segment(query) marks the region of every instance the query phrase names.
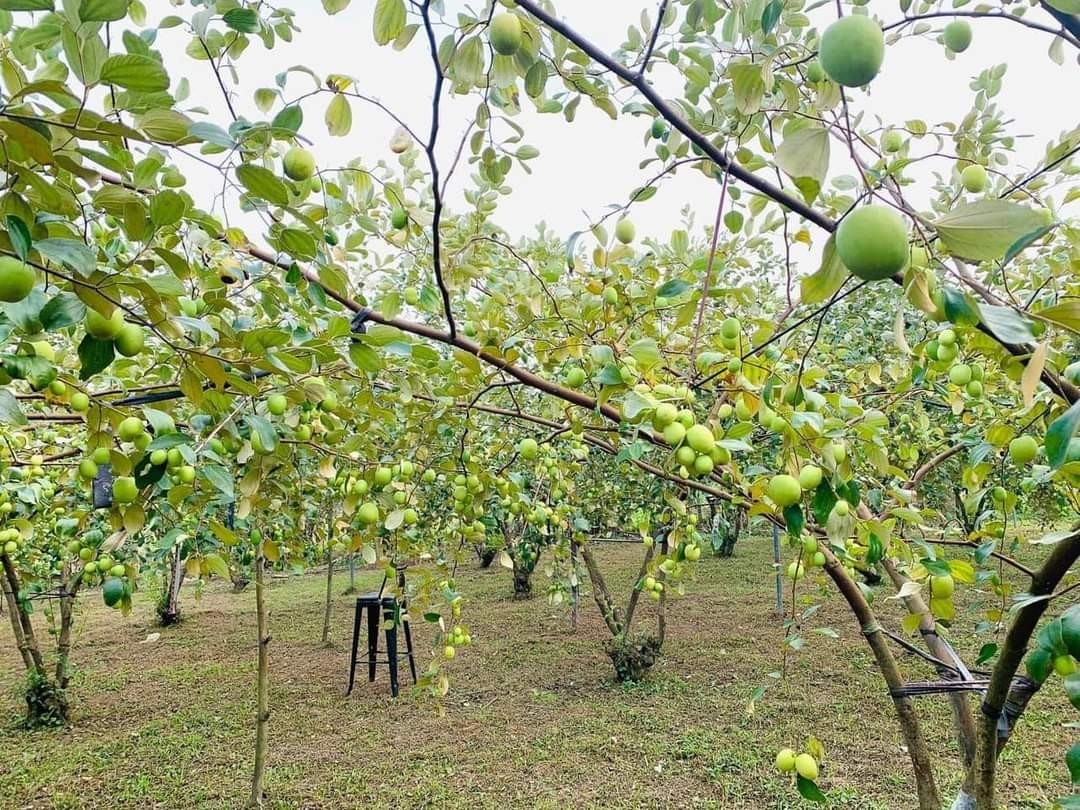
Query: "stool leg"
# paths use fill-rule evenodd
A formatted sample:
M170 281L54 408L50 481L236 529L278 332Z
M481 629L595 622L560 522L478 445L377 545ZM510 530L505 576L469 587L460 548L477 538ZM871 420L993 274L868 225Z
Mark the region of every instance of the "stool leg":
M350 670L348 687L346 695L350 695L354 685L359 639L360 628L362 620L362 608L358 599L355 607L353 632L351 648Z
M396 619L393 609L388 609L384 616L389 623L386 631L386 640L391 686L392 697L398 697L397 654L397 629Z
M417 684L417 675L415 662L411 635L410 622L404 620L403 625L406 642L406 650L413 683Z
M368 610L368 670L369 682L375 681L378 638L379 630L378 626L379 620L379 614L377 606L369 605Z

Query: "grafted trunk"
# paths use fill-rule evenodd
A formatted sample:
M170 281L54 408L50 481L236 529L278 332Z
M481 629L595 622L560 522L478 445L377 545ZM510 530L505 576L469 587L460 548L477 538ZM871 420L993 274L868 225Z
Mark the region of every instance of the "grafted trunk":
M179 598L186 571L183 562L183 555L182 546L178 543L174 548L168 578L165 598L159 610L159 618L162 626L169 626L179 623L181 619L179 603Z
M527 599L531 597L532 593L531 570L518 559L517 555L512 556L513 567L512 571L513 575L513 595L515 599Z
M269 701L269 679L268 656L271 637L269 632L268 615L265 594L265 578L262 549L260 542L255 561L256 618L258 642L256 731L254 767L251 792L247 807L252 808L263 808L266 761L268 747Z

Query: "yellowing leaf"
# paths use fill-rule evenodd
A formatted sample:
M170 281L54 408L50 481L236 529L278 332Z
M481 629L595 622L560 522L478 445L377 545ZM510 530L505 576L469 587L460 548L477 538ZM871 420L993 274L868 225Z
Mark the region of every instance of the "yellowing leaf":
M1025 407L1030 407L1034 399L1034 395L1046 362L1048 347L1048 341L1042 341L1032 354L1027 363L1021 378L1021 391Z
M342 137L348 134L352 125L352 113L349 99L345 96L336 93L328 105L325 115L325 120L329 135L336 137Z

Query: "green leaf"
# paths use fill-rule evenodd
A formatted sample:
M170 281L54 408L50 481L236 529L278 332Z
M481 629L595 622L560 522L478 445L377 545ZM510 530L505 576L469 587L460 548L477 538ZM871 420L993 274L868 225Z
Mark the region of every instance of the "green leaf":
M1075 657L1080 658L1080 605L1075 605L1070 608L1060 617L1060 621L1062 630L1062 639L1070 653Z
M1076 742L1069 750L1066 754L1065 759L1070 775L1071 782L1075 785L1080 783L1080 742Z
M763 34L768 35L771 31L781 16L784 6L782 0L772 0L764 9L761 16L761 26Z
M234 482L232 474L223 466L215 464L204 465L200 468L201 476L216 489L222 494L224 500L229 501L234 500Z
M961 204L933 223L938 236L951 253L965 259L980 261L1003 258L1011 247L1021 238L1047 225L1044 212L1008 201L995 199L986 199L971 203Z
M943 307L946 317L950 322L959 325L972 326L979 323L978 306L971 297L952 287L942 287Z
M1076 672L1064 678L1064 685L1067 696L1075 708L1080 709L1080 672Z
M237 167L235 171L237 179L246 190L255 197L275 205L283 206L288 204L288 189L284 182L271 171L263 167L248 163Z
M458 82L462 82L468 85L475 85L480 83L484 78L485 54L484 45L479 36L473 36L465 39L454 53L450 68L453 72L453 76Z
M0 388L0 423L4 424L21 425L27 424L27 419L14 395L6 388Z
M1080 426L1080 401L1078 401L1051 423L1047 430L1045 438L1045 446L1047 459L1053 469L1059 468L1065 463L1068 453L1070 442Z
M82 242L77 240L57 238L50 238L36 242L34 247L42 256L60 265L66 266L85 277L93 273L96 269L97 255L95 251Z
M801 507L799 504L793 504L783 508L783 515L789 535L796 538L800 537L805 524L805 516Z
M822 126L811 125L798 130L787 136L776 151L775 162L779 168L793 179L804 178L813 178L820 186L827 174L830 155L830 140L828 130Z
M1076 15L1080 15L1080 0L1046 0L1046 4L1055 9L1066 14Z
M223 558L216 554L208 554L202 559L210 573L222 579L230 579L230 573L228 565Z
M595 382L601 385L623 385L624 383L619 366L611 362L603 368L595 378Z
M395 40L404 29L407 19L406 8L404 0L378 0L375 7L373 22L373 32L376 43L380 45L385 45Z
M81 322L85 316L86 308L82 301L72 293L62 292L53 297L41 310L38 317L42 327L46 332L64 328Z
M280 248L296 259L303 260L310 260L316 256L317 244L315 240L307 231L296 228L284 228L279 235Z
M1039 317L1048 320L1074 332L1080 333L1080 298L1074 298L1041 310L1036 313Z
M79 376L80 380L86 380L108 367L115 357L114 347L112 341L96 339L89 335L85 335L78 348L78 354L81 364Z
M276 114L271 124L274 129L279 129L294 133L298 132L303 122L303 112L301 106L293 104L285 107Z
M382 360L379 354L369 346L359 341L354 341L350 347L349 351L350 357L355 365L362 370L368 373L374 374L381 370L383 366Z
M758 111L765 91L765 86L761 66L756 64L737 64L729 67L727 72L731 80L737 110L744 115L753 115Z
M830 515L838 499L828 480L823 480L816 489L814 496L811 502L811 511L817 524L824 526L827 522Z
M849 272L836 254L834 237L830 235L823 250L821 267L811 275L803 277L800 282L801 298L802 303L806 305L818 304L829 299L838 291L849 276Z
M250 415L246 417L246 422L253 433L257 433L266 452L271 453L277 448L279 440L278 434L271 423L264 417L256 415Z
M229 133L218 125L207 122L197 122L190 125L186 131L188 135L201 141L228 149L235 147L235 141Z
M541 96L545 88L548 77L548 71L546 62L538 58L532 65L526 73L524 84L525 91L529 98L535 99Z
M223 14L223 20L228 27L236 31L243 33L254 33L258 32L260 28L258 15L254 9L246 8L233 8Z
M331 100L326 109L325 120L328 132L331 136L342 137L348 134L352 126L352 112L349 100L346 96L337 93Z
M152 223L158 227L163 227L177 223L182 219L186 207L185 198L177 192L168 189L164 189L159 191L151 197L149 209Z
M133 91L150 93L167 91L170 83L168 75L161 63L152 57L134 54L112 55L105 61L101 68L100 81L106 84L118 86Z
M13 11L52 11L54 7L53 0L0 0L0 10Z
M1044 236L1053 229L1054 225L1047 225L1025 235L1020 238L1010 246L1002 260L1002 264L1007 264L1024 250L1036 241Z
M660 361L660 352L657 342L651 338L641 338L631 345L628 349L631 356L635 358L639 369L646 371L657 365Z
M19 258L25 261L32 245L32 238L26 223L19 217L13 214L7 214L6 219L8 233L12 246Z
M322 0L323 7L327 14L334 15L346 9L352 0Z
M796 775L797 787L800 794L805 799L818 803L823 803L827 802L827 798L814 781L807 779L800 775Z
M675 278L665 282L656 289L655 293L656 297L675 298L690 289L690 285L681 279Z
M982 322L997 338L1007 343L1020 344L1034 342L1036 338L1031 329L1032 321L1010 307L985 304L979 304L978 308Z
M653 402L639 394L635 391L631 390L624 396L621 410L623 418L629 421L634 421L640 413L651 409L655 406Z
M976 660L976 665L981 665L986 663L997 655L999 648L996 643L986 643L981 647Z
M79 10L79 19L84 22L106 22L120 20L127 16L130 0L82 0Z

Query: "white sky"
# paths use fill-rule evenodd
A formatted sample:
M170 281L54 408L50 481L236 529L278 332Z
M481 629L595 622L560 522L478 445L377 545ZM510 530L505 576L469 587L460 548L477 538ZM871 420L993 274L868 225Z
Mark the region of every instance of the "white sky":
M998 103L1016 122L1011 132L1034 136L1019 142L1015 168L1035 166L1048 143L1080 122L1076 104L1077 70L1075 49L1067 48L1065 66L1056 66L1046 54L1052 37L1002 20L973 20L974 40L969 50L950 62L931 33L918 40L908 39L888 48L883 69L868 93L852 91L853 109L864 109L891 125L919 117L930 123L961 118L971 105L970 80L981 70L1004 60L1010 65ZM629 192L655 173L655 166L639 172L637 164L652 153L642 142L645 120L626 116L616 122L582 102L576 122L568 125L560 115L538 115L527 104L518 120L526 129L525 141L541 149L530 177L516 168L509 179L515 193L501 202L496 220L513 234L524 235L542 218L563 237L604 213L605 205L625 202ZM268 52L256 39L239 61L240 82L236 99L237 110L255 120L261 117L253 104L254 89L272 86L275 74L290 65L305 64L321 75L340 72L357 78L356 90L378 97L425 137L429 126L432 68L422 30L404 53L374 45L370 21L376 0L354 0L348 10L330 18L317 0L299 0L293 6L303 31L290 43L280 43ZM372 106L353 106L354 127L348 138L329 138L322 121L326 96L306 103L303 135L312 140L321 165L338 165L358 155L373 163L379 157L392 158L386 145L396 125ZM681 220L680 208L689 203L695 210L698 228L711 223L718 186L693 170L685 170L676 180L669 180L652 200L634 207L639 236L665 237ZM619 46L629 24L637 22L642 7L655 11L656 4L630 0L561 1L558 10L574 27L610 51ZM205 62L190 60L182 53L187 38L176 29L162 33L159 42L174 73L182 63L193 90L188 103L210 106L218 122L228 123L220 93ZM478 99L444 101L440 159L447 166ZM868 7L881 20L895 23L900 17L896 1L873 0ZM295 73L286 92L290 96L309 90L311 79ZM459 198L468 167L462 165L448 199L452 207ZM823 26L833 15L832 4L813 13ZM1031 18L1046 22L1051 18L1031 9ZM451 12L467 4L446 0ZM934 20L936 31L948 20ZM197 182L188 187L199 198ZM623 91L620 100L629 100L631 91Z

